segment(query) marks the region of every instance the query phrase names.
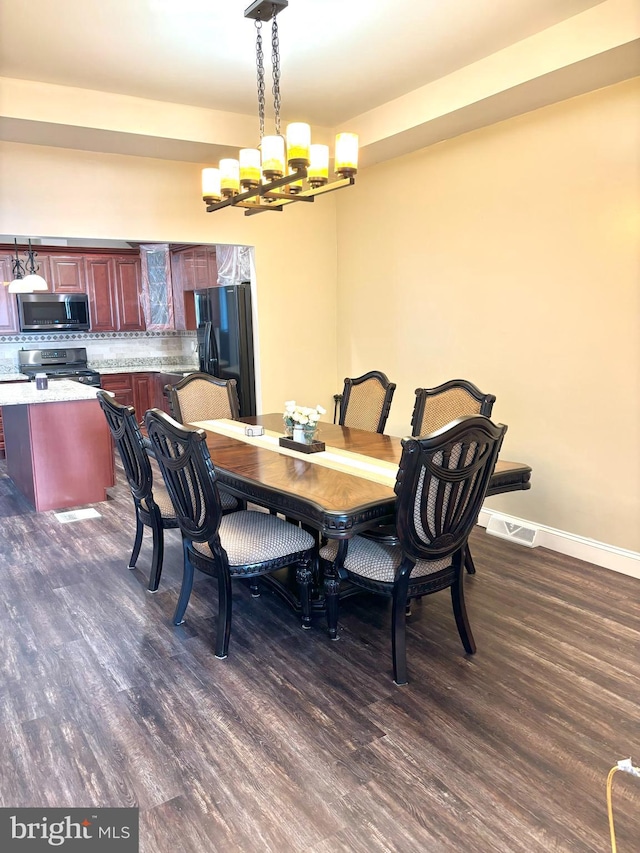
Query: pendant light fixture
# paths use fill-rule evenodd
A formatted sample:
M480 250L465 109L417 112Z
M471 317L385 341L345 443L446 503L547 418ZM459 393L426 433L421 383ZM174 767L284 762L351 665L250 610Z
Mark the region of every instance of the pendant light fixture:
M232 205L245 208L245 216L269 210L282 210L285 205L294 202L314 202L314 196L355 184L358 156L358 136L351 133L339 133L336 137L334 164L335 179L329 182L329 146L311 143L310 125L300 122L287 124L286 136L281 135L280 120L280 64L277 14L288 6L288 0L257 0L244 11L244 17L254 19L256 28L256 58L260 139L259 149L240 149L238 159L227 158L220 160L217 168L205 168L202 173L202 194L208 213ZM265 135L265 101L264 60L261 30L263 21L272 20L272 68L275 122L275 135Z
M35 262L35 256L37 253L32 250L31 241L29 238L26 260L26 264L20 260L18 252L17 239L14 237L15 253L15 259L12 260L12 273L14 277L9 284L8 291L12 293L30 293L38 291L48 291L48 286L46 280L41 276L36 273L39 267Z

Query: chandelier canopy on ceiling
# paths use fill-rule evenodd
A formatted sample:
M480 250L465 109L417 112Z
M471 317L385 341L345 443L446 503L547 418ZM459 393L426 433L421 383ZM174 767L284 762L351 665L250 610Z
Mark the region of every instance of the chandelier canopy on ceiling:
M21 262L18 252L17 239L14 237L15 253L15 259L12 260L12 269L13 279L9 284L8 291L12 293L31 293L37 291L48 291L48 286L46 280L41 276L36 273L39 267L35 262L35 257L37 253L32 250L30 238L28 242L28 250L26 254L26 263Z
M285 137L281 135L280 120L280 64L277 14L288 5L288 0L257 0L245 10L244 17L254 19L257 33L256 44L256 55L260 140L259 149L240 149L238 159L229 158L221 159L217 168L204 168L202 174L202 191L207 213L232 205L245 208L245 216L269 210L282 210L285 205L294 202L314 202L314 196L355 184L358 156L358 136L352 133L339 133L336 137L334 164L334 180L329 182L329 146L320 144L311 144L311 129L307 123L295 122L287 124ZM272 69L275 122L275 135L265 135L265 106L264 59L261 30L263 21L272 20Z

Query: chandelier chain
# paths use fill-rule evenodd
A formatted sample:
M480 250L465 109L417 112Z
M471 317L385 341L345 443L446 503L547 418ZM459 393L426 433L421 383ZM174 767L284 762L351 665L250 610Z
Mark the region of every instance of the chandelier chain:
M280 87L280 79L281 73L280 66L279 43L277 16L277 7L273 4L272 43L272 71L273 83L272 88L274 100L275 128L276 135L280 135L280 108L281 104Z
M262 23L261 19L256 19L255 24L257 33L256 40L256 57L257 79L258 104L259 116L259 128L260 140L265 135L265 93L264 70L264 55L262 45L262 37L261 33Z

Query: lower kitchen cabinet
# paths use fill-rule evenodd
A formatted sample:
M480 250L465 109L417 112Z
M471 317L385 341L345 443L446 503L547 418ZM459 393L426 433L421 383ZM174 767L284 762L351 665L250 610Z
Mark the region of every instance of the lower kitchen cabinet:
M101 375L101 385L102 389L113 393L117 402L122 405L127 406L135 406L131 373L119 373L113 374Z
M101 385L103 389L114 393L117 402L122 405L133 406L139 423L143 422L146 411L151 408L159 408L168 412L168 403L163 394L163 389L165 384L179 380L183 375L148 372L101 374Z

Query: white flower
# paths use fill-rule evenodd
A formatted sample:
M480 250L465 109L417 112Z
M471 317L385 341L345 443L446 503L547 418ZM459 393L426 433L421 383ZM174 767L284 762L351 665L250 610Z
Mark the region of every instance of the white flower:
M283 414L284 418L292 421L296 424L303 425L307 424L316 425L319 419L321 414L325 414L327 411L320 406L314 408L297 405L294 400L285 402L285 410Z

